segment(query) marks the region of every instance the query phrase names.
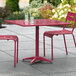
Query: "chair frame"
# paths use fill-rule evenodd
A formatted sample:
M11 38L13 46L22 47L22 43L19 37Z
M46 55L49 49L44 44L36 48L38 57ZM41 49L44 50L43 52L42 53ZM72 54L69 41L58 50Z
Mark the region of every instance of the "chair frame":
M14 42L14 67L16 67L16 61L18 63L18 45L19 41L18 43L18 37L14 35L0 35L0 40L13 40ZM17 54L16 52L17 51ZM17 49L17 50L16 50L16 49Z
M76 24L76 13L68 12L65 20L67 23L67 20L71 21L75 21L75 22L73 26L72 31L66 30L65 29L65 25L61 31L59 29L60 32L58 34L54 34L56 31L55 32L54 30L52 34L52 31L49 31L44 32L43 37L43 45L44 51L43 49L44 55L45 57L45 36L52 38L51 39L51 55L52 57L51 57L53 61L53 37L55 35L59 36L57 35L63 35L65 47L66 52L66 56L68 54L66 42L65 38L65 34L72 34L75 46L76 48L76 44L74 34L73 35L74 28ZM63 33L60 33L61 32Z

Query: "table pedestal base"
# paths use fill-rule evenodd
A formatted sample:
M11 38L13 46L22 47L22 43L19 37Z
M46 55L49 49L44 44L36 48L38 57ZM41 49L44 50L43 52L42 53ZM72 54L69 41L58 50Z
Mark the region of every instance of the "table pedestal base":
M23 62L25 60L33 60L30 62L31 64L38 60L51 62L52 64L52 60L47 59L43 57L39 57L41 56L37 57L33 57L23 58Z

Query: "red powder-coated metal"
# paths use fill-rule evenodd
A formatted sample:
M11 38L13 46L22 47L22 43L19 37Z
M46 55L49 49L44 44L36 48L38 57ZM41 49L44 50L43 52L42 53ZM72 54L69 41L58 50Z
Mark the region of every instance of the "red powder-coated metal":
M31 27L36 26L34 27L39 26L50 26L63 25L70 25L71 23L64 22L55 20L47 19L35 19L34 22L34 24L30 24L30 19L27 25L24 21L25 20L6 20L6 22L13 24L14 24L25 27Z
M36 27L36 47L35 56L26 58L23 58L23 60L33 60L30 62L31 64L38 60L45 61L52 62L52 60L47 59L43 57L39 56L39 26L51 26L64 25L70 25L72 23L70 23L59 21L48 19L35 19L34 22L34 24L30 24L30 19L27 25L24 21L25 20L6 20L6 22L13 24L14 24L25 27Z

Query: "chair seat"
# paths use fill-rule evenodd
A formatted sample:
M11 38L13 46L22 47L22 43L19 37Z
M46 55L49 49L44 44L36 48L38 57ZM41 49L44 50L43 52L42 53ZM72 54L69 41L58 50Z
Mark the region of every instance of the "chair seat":
M19 38L17 36L13 35L0 35L0 39L3 40L17 40Z
M48 37L55 35L59 35L68 34L72 34L72 31L66 30L65 29L63 30L52 31L48 31L44 32L44 36L50 36Z

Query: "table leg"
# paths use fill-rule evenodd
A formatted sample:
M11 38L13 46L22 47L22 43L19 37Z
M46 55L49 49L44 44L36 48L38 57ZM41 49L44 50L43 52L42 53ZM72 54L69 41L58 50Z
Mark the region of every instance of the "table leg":
M38 56L39 58L39 27L37 25L36 30L36 46L35 50L36 48L36 53L35 53L37 58Z
M23 60L33 60L30 62L31 64L38 60L45 61L52 62L52 60L49 60L43 57L40 57L39 54L39 26L36 26L36 46L35 50L36 48L35 55L34 57L23 58Z

